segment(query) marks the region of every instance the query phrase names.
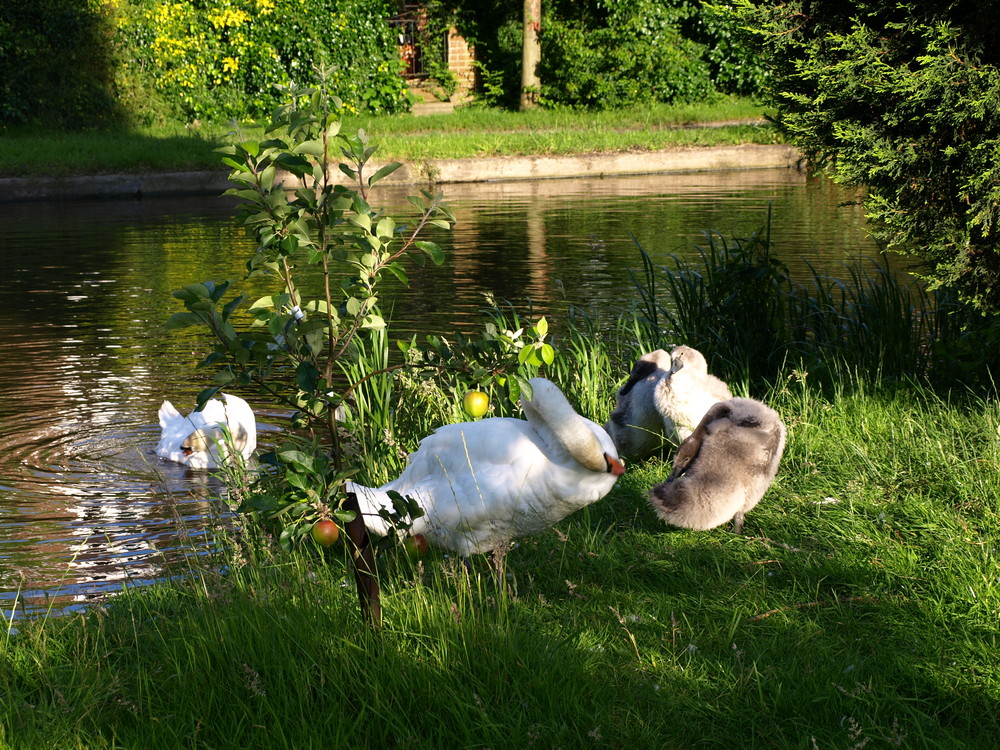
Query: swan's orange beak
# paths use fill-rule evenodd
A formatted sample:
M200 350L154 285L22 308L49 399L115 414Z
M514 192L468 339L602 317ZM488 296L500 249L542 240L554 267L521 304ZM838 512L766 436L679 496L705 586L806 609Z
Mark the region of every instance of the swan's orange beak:
M611 473L615 476L619 476L625 473L626 470L623 461L613 457L609 454L605 453L605 456L608 467L608 472Z

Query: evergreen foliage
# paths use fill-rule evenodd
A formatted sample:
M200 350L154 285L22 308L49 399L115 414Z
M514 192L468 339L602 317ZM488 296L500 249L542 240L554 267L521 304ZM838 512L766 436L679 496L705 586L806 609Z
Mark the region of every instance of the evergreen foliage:
M951 3L800 0L779 4L738 0L732 14L752 35L772 73L767 94L778 110L777 122L817 169L827 169L839 182L869 187L866 205L875 235L893 249L917 255L926 262L924 275L933 285L955 289L963 301L984 312L1000 310L1000 120L995 116L1000 104L1000 55L989 19L995 13L996 3L986 0Z

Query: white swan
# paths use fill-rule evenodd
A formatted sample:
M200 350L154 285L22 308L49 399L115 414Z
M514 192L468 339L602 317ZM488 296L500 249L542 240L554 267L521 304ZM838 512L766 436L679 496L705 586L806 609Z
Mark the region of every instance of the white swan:
M625 469L610 437L600 426L576 413L560 390L547 379L531 379L532 399L521 398L527 421L502 417L445 426L423 439L400 477L376 489L348 482L348 490L356 493L369 531L384 536L389 526L377 514L380 508L392 509L389 490L415 499L426 513L414 522L410 534L423 534L428 541L463 555L494 550L511 539L544 530L578 509L605 497Z
M616 408L604 426L622 455L638 458L646 457L662 450L667 436L674 433L673 423L658 411L654 396L657 386L662 379L669 377L672 366L671 357L666 351L659 349L642 355L636 362L627 381L618 391Z
M669 436L675 438L679 444L690 436L705 414L715 403L732 398L732 394L726 384L718 378L709 374L706 359L699 351L681 344L671 351L671 368L669 377L659 379L654 390L655 407L663 419ZM669 435L671 427L674 435Z
M669 525L702 530L714 528L732 519L736 533L742 532L744 515L759 502L775 477L786 440L786 429L777 412L758 401L745 398L733 398L713 405L691 435L682 443L675 456L672 471L667 480L651 489L649 499L657 515Z
M208 401L200 412L195 410L185 417L166 399L162 404L158 413L161 436L155 452L159 457L185 465L193 469L217 469L228 455L229 443L226 436L226 430L231 437L232 445L244 459L249 459L256 448L257 439L255 418L252 410L245 400L230 394L221 394L225 402L214 399Z

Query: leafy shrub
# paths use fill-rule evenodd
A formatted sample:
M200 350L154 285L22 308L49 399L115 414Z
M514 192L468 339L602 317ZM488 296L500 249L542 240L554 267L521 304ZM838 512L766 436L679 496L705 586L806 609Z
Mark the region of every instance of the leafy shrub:
M630 15L609 19L610 25L595 29L551 19L544 28L541 70L543 103L596 108L615 108L643 101L679 102L703 100L713 94L708 68L701 59L699 46L681 35L664 12L659 17Z
M129 0L122 9L117 43L120 60L118 85L141 120L154 116L141 103L147 92L158 92L162 104L155 111L186 120L254 119L265 115L282 102L272 84L315 84L317 66L324 65L334 69L329 85L338 90L348 112L393 113L407 107L395 37L385 20L392 12L387 0L314 0L306 4L298 0L193 0L183 3L160 0Z
M764 80L764 70L735 31L735 21L697 0L553 0L542 3L541 47L542 104L608 108L650 101L677 102L701 100L716 93L750 95L757 93ZM480 85L479 97L489 104L518 105L521 75L522 3L494 3L485 7L475 0L438 0L427 7L432 17L454 23L476 48Z
M113 31L112 16L113 4L92 0L4 0L0 23L0 126L43 123L67 128L90 127L108 124L119 117L112 88L112 70L108 41Z

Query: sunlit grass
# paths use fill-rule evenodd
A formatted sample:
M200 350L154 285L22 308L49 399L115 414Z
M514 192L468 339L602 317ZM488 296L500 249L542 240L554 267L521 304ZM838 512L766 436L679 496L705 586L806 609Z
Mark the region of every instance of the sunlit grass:
M769 126L754 124L702 127L698 124L755 120L761 118L764 109L744 100L726 100L710 105L669 107L662 104L616 112L535 111L524 113L471 108L444 115L359 117L345 119L344 129L352 132L363 127L379 149L379 158L406 161L432 158L609 152L697 146L776 142L777 136ZM193 126L177 124L152 128L106 132L65 133L30 131L4 132L0 138L0 177L222 169L215 148L229 142L232 125L206 123ZM260 129L243 126L246 133L252 134Z
M458 561L435 551L413 566L398 555L383 559L384 630L375 634L363 624L342 547L326 561L317 555L273 556L260 544L232 542L224 568L195 565L183 581L126 592L100 611L23 625L0 649L0 744L7 747L275 746L280 747L746 747L775 748L874 747L989 747L1000 730L994 708L1000 697L1000 583L997 578L1000 505L997 405L975 399L951 403L918 386L888 388L851 381L830 397L821 396L804 378L790 377L759 395L777 408L789 425L789 447L776 483L747 520L746 534L668 530L646 504L645 491L667 471L659 460L632 466L609 497L544 533L523 540L507 555L508 587L497 586L477 560L471 575Z

